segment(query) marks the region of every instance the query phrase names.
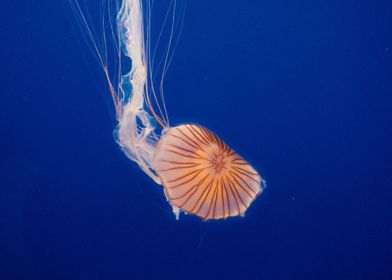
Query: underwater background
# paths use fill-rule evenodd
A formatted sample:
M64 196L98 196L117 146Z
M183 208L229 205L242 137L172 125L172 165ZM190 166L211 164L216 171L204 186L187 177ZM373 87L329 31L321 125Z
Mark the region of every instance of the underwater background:
M206 125L255 166L269 185L252 205L244 218L205 222L195 217L183 215L176 221L160 187L153 183L137 166L127 159L113 140L112 132L116 124L107 94L99 67L72 23L74 19L63 1L44 0L38 1L2 1L0 12L0 60L1 64L0 93L0 280L49 279L53 280L140 279L392 279L392 1L323 1L233 1L188 0L183 32L165 83L167 102L172 125L190 122Z

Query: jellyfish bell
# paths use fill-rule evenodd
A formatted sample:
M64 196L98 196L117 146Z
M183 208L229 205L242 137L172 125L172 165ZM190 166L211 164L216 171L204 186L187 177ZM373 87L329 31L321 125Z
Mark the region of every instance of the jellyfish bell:
M158 184L163 186L165 195L178 219L180 211L197 216L204 220L217 219L224 219L235 216L243 216L256 197L262 193L265 183L257 171L244 159L225 143L214 133L205 127L195 124L186 124L170 127L163 91L163 80L172 59L173 38L179 25L175 22L177 0L170 1L170 5L164 21L164 27L168 18L173 18L169 27L169 38L165 53L160 61L161 69L161 77L159 81L159 92L155 89L154 62L157 45L152 53L151 48L151 13L154 1L146 0L122 0L121 3L117 0L110 6L116 9L116 27L110 24L110 36L103 35L104 48L100 49L94 34L94 28L90 25L77 0L70 0L74 9L95 53L106 77L116 113L118 123L114 133L115 139L126 156L133 161L152 179ZM110 74L106 44L110 37L113 41L115 56L119 61L109 64L118 66L115 77ZM124 72L121 66L125 58L131 61L131 70ZM112 15L108 11L107 16Z
M151 165L162 181L167 199L175 209L180 209L185 212L199 216L205 220L214 219L224 219L234 216L242 216L257 196L261 193L264 183L255 169L232 149L227 145L215 134L208 129L199 125L191 125L182 125L166 129L161 137L157 146L157 150L152 160Z

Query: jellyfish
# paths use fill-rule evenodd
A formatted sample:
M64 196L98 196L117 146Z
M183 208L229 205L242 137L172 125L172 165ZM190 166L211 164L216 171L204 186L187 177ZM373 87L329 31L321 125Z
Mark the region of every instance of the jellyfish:
M154 86L154 80L151 61L154 54L151 50L150 32L151 28L151 9L153 2L138 0L122 0L121 4L116 0L114 6L117 12L115 25L110 25L118 62L118 82L115 84L111 76L105 54L99 47L94 36L94 29L89 22L78 0L71 0L81 24L105 75L116 113L117 125L114 132L114 138L126 156L135 163L157 184L163 186L163 191L177 219L181 212L194 215L206 220L215 220L244 215L251 204L262 192L266 183L252 165L231 148L217 135L206 127L193 123L170 126L162 88L158 93ZM173 19L166 54L162 59L164 64L161 85L171 59L169 49L172 43L176 5L176 0L170 2ZM131 63L130 70L123 74L121 64L127 58ZM105 36L105 42L109 39Z

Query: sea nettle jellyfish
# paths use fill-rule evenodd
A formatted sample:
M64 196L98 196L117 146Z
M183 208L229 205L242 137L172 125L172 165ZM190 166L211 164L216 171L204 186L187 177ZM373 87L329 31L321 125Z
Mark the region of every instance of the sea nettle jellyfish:
M103 13L100 28L94 27L79 0L71 0L71 5L78 16L79 22L104 72L115 108L118 125L114 133L115 139L127 157L136 163L156 183L163 186L165 195L177 218L181 211L198 216L204 220L215 219L224 219L235 216L243 216L251 204L262 191L265 185L264 181L256 170L212 131L198 124L183 124L176 126L170 126L163 94L163 79L172 58L173 38L181 23L176 22L178 10L176 1L172 0L166 14L158 41L161 39L165 25L169 26L168 44L160 61L161 75L158 94L154 86L154 59L158 43L151 51L151 12L154 1L128 0L108 2L108 9ZM110 69L107 56L109 39L113 41L112 47L115 54L116 63L112 63L114 71ZM123 73L124 60L130 60L131 68L129 72ZM99 31L103 34L98 41L96 35ZM111 18L115 10L115 25Z

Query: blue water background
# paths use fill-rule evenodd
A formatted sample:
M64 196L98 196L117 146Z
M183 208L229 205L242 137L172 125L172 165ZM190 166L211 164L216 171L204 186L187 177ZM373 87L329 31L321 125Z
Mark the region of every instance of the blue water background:
M256 167L268 183L268 187L247 212L246 217L205 223L194 217L183 216L176 222L160 188L156 185L121 153L111 134L116 124L105 93L100 87L104 82L97 65L70 23L72 19L60 0L25 1L2 1L0 13L1 50L0 107L0 280L33 279L67 280L130 279L392 279L392 1L376 1L285 1L212 1L208 0L188 1L184 30L166 81L166 95L172 125L196 121L212 129Z

